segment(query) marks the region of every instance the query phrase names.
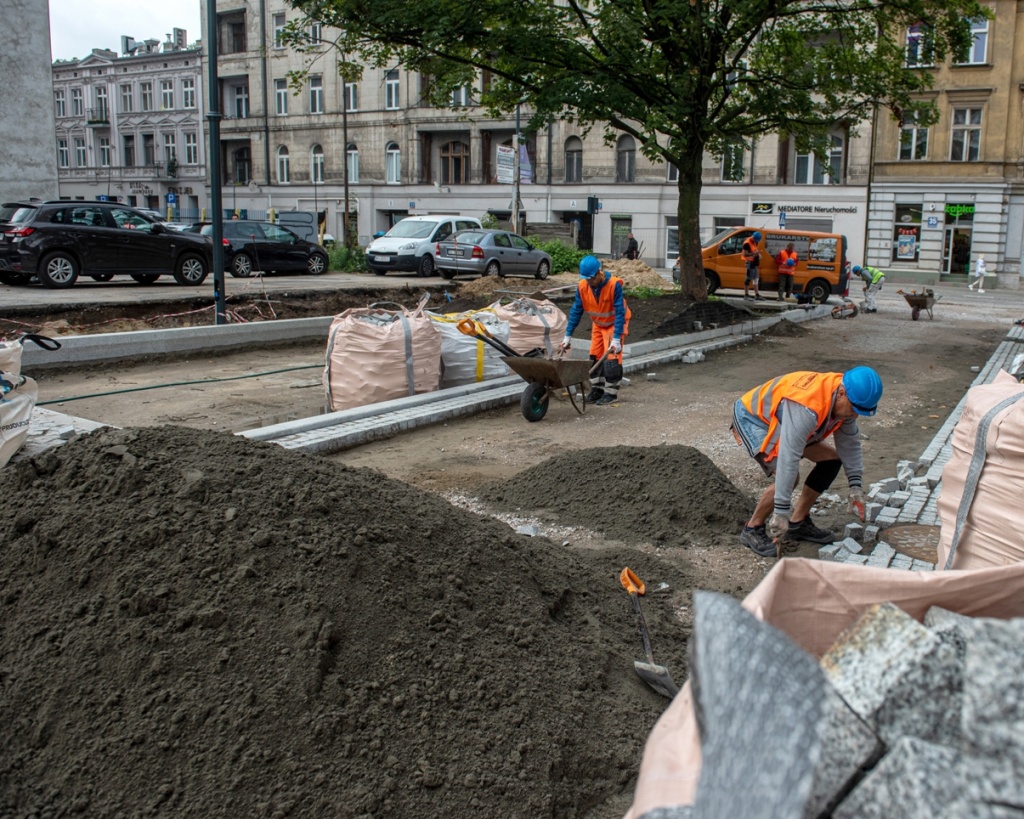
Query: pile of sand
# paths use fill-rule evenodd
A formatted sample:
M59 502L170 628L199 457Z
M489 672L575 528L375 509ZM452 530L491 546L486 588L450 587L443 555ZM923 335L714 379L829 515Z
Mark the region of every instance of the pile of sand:
M638 680L631 663L641 652L630 605L616 578L623 565L682 590L690 580L658 560L630 551L578 554L542 538L533 539L373 471L348 468L222 433L174 428L103 430L4 470L6 515L0 516L0 711L4 716L4 750L0 757L0 812L4 815L162 815L468 817L611 816L608 802L631 792L643 741L666 703ZM636 453L601 452L569 482L558 469L539 469L551 496L580 498L580 515L593 522L605 497L629 525L690 527L696 504L692 457L679 463L668 449L641 463ZM663 662L684 678L686 634L667 604L650 603L644 608ZM722 515L723 497L706 489L707 514ZM639 481L640 468L665 484Z

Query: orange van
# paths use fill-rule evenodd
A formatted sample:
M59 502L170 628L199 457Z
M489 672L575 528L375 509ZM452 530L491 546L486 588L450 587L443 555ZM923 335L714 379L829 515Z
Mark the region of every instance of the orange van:
M793 278L793 294L804 294L819 303L825 303L831 294L845 295L848 287L847 239L844 235L801 231L773 230L746 226L725 229L702 246L702 259L709 295L720 289L742 289L745 277L745 265L741 254L743 242L756 231L761 232L759 274L761 293L774 293L777 288L778 278L775 256L792 241L798 256Z

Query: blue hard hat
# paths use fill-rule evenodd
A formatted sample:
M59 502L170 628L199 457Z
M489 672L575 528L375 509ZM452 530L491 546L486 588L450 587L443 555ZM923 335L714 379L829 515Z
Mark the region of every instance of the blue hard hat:
M591 255L587 255L580 261L579 268L580 277L584 279L589 279L595 276L601 269L601 264L597 257Z
M786 261L786 266L790 267L794 267L796 264L796 260L791 258Z
M845 372L842 379L842 384L845 389L847 398L858 415L865 416L873 416L876 412L878 403L883 393L883 385L880 377L872 368L865 366L859 366Z
M852 273L857 274L859 274L862 268L858 265L854 265L852 269Z
M757 242L761 241L762 236L760 232L756 231L752 234L752 238Z

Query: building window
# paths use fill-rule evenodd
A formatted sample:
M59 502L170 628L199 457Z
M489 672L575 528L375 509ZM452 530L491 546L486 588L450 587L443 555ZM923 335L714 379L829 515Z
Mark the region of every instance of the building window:
M234 151L234 181L239 184L248 184L251 178L251 155L249 147L244 147Z
M280 49L285 48L284 37L286 22L286 15L283 13L273 14L274 48Z
M929 131L928 127L917 125L917 115L912 113L907 115L901 128L900 137L899 160L923 160L927 158L928 139Z
M897 204L893 234L892 262L918 262L922 216L922 206L919 202L914 204Z
M184 78L182 81L182 107L186 109L192 109L196 108L196 103L195 80L191 78Z
M322 40L322 23L315 21L311 23L309 32L310 42L316 44L320 43Z
M83 98L82 89L76 88L71 90L71 110L72 116L82 116L84 112L83 109Z
M742 143L730 143L725 146L723 151L720 178L722 182L742 182L744 179L744 168L743 164L744 154L744 149Z
M249 97L247 85L235 86L234 103L235 117L241 119L249 117Z
M54 92L55 102L55 114L58 118L66 116L66 103L64 90L58 90Z
M953 110L953 122L950 157L954 161L979 161L982 116L982 108L960 108Z
M309 79L309 112L312 114L322 114L324 110L323 83L322 77L318 76L311 76Z
M671 183L677 183L679 179L679 171L677 166L674 163L668 162L666 182Z
M911 68L918 67L929 67L933 65L933 33L931 27L924 23L918 23L908 27L906 39L906 66Z
M843 142L842 138L837 136L831 136L832 145L828 154L827 164L823 164L812 154L796 154L796 161L795 184L815 184L819 185L832 184L839 184L841 180L842 168Z
M391 184L399 184L401 180L401 160L400 151L398 145L392 142L386 146L386 183Z
M399 73L398 69L391 69L386 72L385 77L385 108L389 110L394 110L398 109L400 104L399 87Z
M134 111L133 88L131 84L122 84L120 87L121 109L121 113L131 113Z
M185 162L189 165L194 165L198 164L198 141L196 132L187 132L184 134L185 142Z
M452 90L451 107L455 108L468 106L470 103L469 86L463 86Z
M583 178L583 145L581 140L577 137L571 137L566 140L564 151L565 159L565 183L581 183Z
M102 86L94 88L94 98L96 110L93 118L98 121L105 122L109 120L108 103L108 92L106 86Z
M636 181L635 157L636 158L635 142L632 137L625 135L619 139L616 150L616 182L625 183L631 183Z
M345 110L349 112L358 111L358 85L355 83L344 83L344 100Z
M278 183L283 184L290 183L290 160L288 148L285 146L280 146L277 151L277 171Z
M148 167L156 164L155 138L154 134L142 134L143 148L143 165Z
M110 139L107 137L99 137L99 148L100 166L105 167L110 167L111 163L111 150Z
M172 133L163 133L164 153L164 158L165 162L169 162L172 160L176 159L176 136Z
M58 139L58 165L62 168L67 168L70 164L70 154L67 139Z
M149 112L153 111L154 102L152 82L144 82L140 84L141 102L141 110L144 112Z
M286 79L278 79L274 81L275 93L276 114L279 116L286 116L288 113L288 83Z
M311 159L311 178L314 184L319 184L324 182L324 154L322 146L318 144L313 147Z
M126 167L133 167L135 164L135 140L134 136L125 136L123 139L123 162Z
M75 156L75 163L76 167L87 167L86 147L84 138L74 138Z
M989 21L984 18L980 18L971 20L971 29L973 40L966 58L963 62L957 63L960 65L978 65L985 64L987 60L987 46Z
M349 143L347 146L347 178L349 183L359 183L359 153L356 144Z
M450 142L441 147L441 184L466 184L469 180L470 152L468 145L462 142Z
M161 82L161 110L174 110L174 81L166 80Z

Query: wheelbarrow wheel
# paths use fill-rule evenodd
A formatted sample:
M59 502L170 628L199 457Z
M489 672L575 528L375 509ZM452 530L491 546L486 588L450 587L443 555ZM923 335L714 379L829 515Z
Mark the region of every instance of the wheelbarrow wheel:
M522 413L527 421L535 422L542 420L548 409L549 403L548 388L543 384L534 382L528 385L522 394L520 404Z
M912 308L912 320L916 321L919 320L921 308L917 306Z

